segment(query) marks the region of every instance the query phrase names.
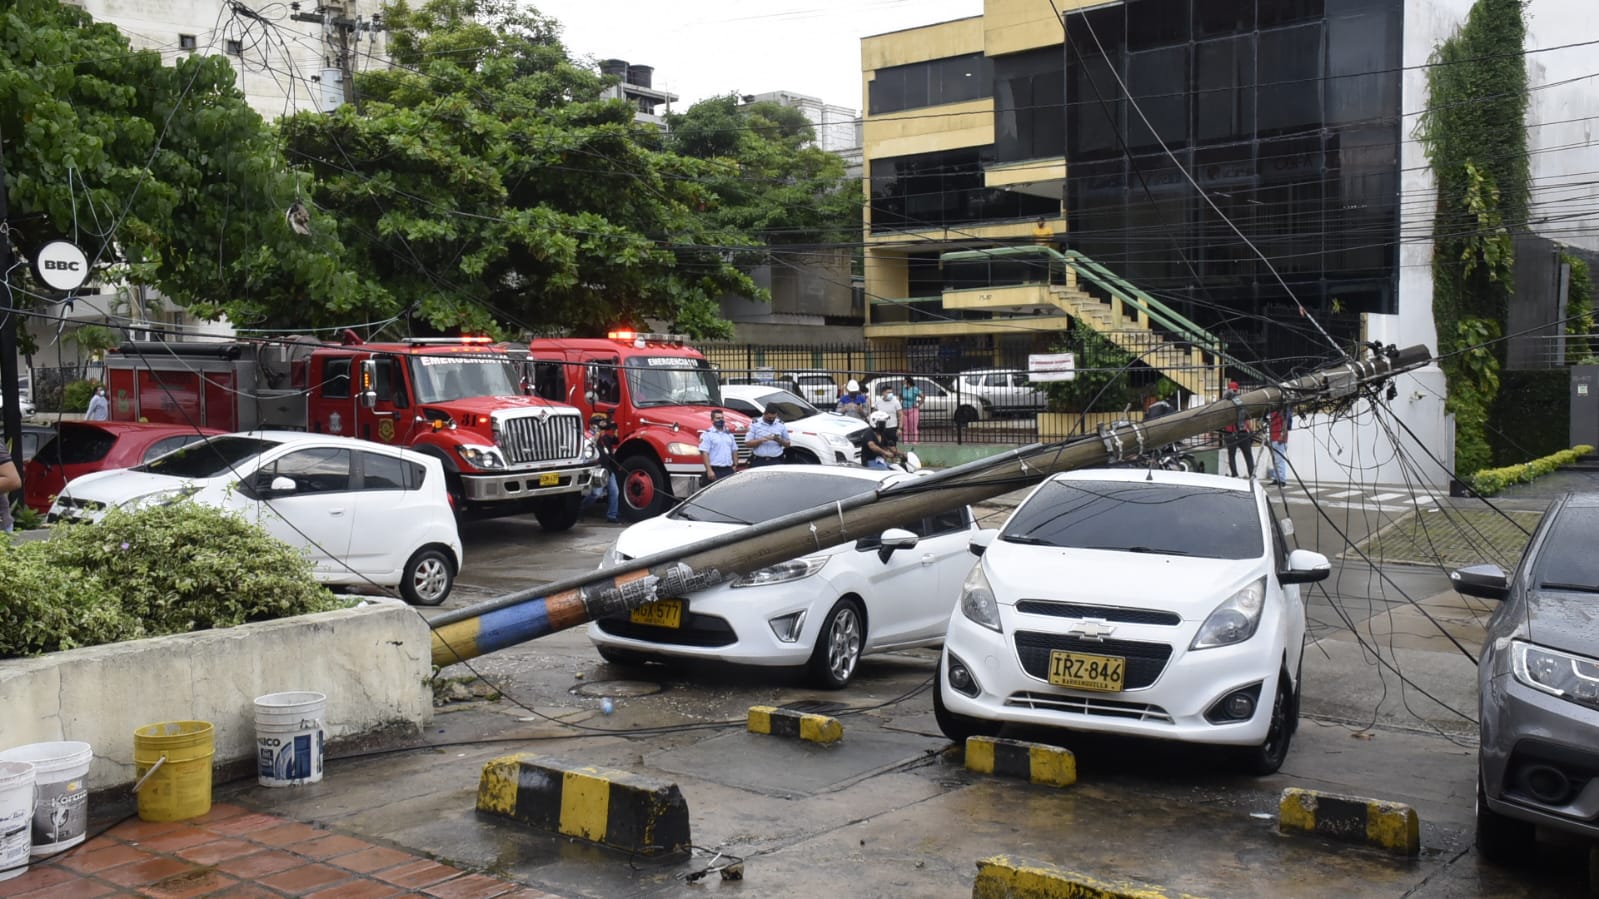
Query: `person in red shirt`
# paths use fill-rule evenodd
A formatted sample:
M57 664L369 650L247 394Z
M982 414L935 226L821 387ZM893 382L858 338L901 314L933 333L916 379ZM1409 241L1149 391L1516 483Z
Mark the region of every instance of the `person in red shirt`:
M1287 463L1286 456L1286 447L1292 419L1291 410L1284 408L1273 410L1269 415L1267 421L1268 432L1267 437L1272 459L1272 485L1280 487L1286 486Z
M1253 438L1251 422L1246 418L1240 422L1235 421L1228 424L1221 430L1221 444L1226 448L1229 472L1232 477L1239 477L1237 463L1237 454L1242 451L1248 478L1254 478L1254 463L1252 449ZM1239 392L1238 381L1230 381L1227 389L1223 394L1223 399L1231 399L1237 396Z

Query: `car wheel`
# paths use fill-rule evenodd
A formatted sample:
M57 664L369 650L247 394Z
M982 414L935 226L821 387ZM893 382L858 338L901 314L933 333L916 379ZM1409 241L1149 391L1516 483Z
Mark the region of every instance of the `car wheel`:
M944 661L941 655L933 687L933 704L935 720L940 730L948 739L963 746L967 738L973 736L996 736L1004 725L1000 722L990 721L954 713L949 711L943 703L942 692L944 685Z
M976 408L970 405L963 404L954 413L954 421L957 426L965 426L980 419L980 414Z
M860 607L853 599L840 599L833 607L824 620L813 650L809 666L812 679L818 686L828 689L840 689L846 686L856 671L864 642L864 622Z
M1535 850L1535 826L1530 823L1499 814L1491 810L1486 802L1481 773L1479 768L1477 788L1475 843L1481 858L1496 864L1507 865L1525 864L1532 860Z
M1273 703L1268 733L1262 744L1238 749L1239 767L1246 773L1258 776L1266 776L1278 771L1286 759L1297 723L1297 705L1285 672L1279 679L1279 683Z
M408 603L424 606L436 606L445 601L452 589L454 576L453 565L447 553L435 548L423 548L415 553L406 564L400 585L400 592Z
M622 473L620 479L621 496L620 511L629 521L639 521L656 516L665 511L671 502L670 483L663 468L652 459L645 456L633 456L621 461Z
M543 499L535 506L534 513L542 529L547 532L554 533L568 530L576 524L580 516L580 498L576 494Z
M787 452L786 462L792 464L820 464L820 461L815 454L807 450L791 448Z

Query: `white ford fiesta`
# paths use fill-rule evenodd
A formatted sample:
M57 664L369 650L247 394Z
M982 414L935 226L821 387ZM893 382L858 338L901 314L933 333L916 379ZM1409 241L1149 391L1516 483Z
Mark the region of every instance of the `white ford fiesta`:
M266 431L212 436L132 468L95 472L71 480L55 500L46 519L52 522L95 522L115 507L128 509L186 500L238 513L309 556L317 580L330 585L396 587L408 603L434 606L447 599L462 560L462 547L439 461L406 449L349 438L293 432Z
M962 507L928 516L903 529L896 528L784 562L686 596L664 598L621 617L592 621L588 633L604 660L619 664L695 659L764 666L806 667L817 686L837 689L849 684L862 654L938 644L970 563L969 544L976 527L970 510ZM845 466L783 465L751 469L712 483L666 514L625 529L603 559L606 566L674 548L788 514L864 494L917 475Z
M1256 482L1202 474L1127 469L1078 471L1052 476L1032 492L998 532L983 532L971 548L980 554L951 616L934 694L935 714L942 731L953 740L996 733L1008 722L1235 747L1241 768L1260 775L1280 768L1297 724L1306 616L1298 585L1325 579L1330 569L1326 556L1307 550L1289 550L1263 490Z

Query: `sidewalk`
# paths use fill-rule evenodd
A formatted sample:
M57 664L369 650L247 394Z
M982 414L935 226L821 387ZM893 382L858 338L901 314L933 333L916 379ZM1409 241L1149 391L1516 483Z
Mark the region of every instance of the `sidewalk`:
M425 896L440 899L488 899L492 897L552 897L547 893L485 875L468 873L430 859L228 803L216 803L208 814L185 822L153 823L129 817L71 850L33 863L24 875L0 882L0 896L32 899L115 896L163 897L338 897L342 899L399 896Z

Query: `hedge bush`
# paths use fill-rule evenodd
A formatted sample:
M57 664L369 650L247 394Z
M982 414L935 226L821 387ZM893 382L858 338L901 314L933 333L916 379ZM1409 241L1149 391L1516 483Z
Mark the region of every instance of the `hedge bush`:
M219 510L187 502L132 512L113 511L98 525L57 526L49 539L13 544L0 540L0 658L24 656L146 637L230 626L340 608L347 605L315 581L309 560L253 523Z
M1468 478L1468 485L1478 496L1493 496L1507 486L1519 483L1529 483L1539 477L1553 472L1562 466L1576 462L1579 458L1594 453L1594 447L1584 444L1527 462L1506 467L1480 470Z

